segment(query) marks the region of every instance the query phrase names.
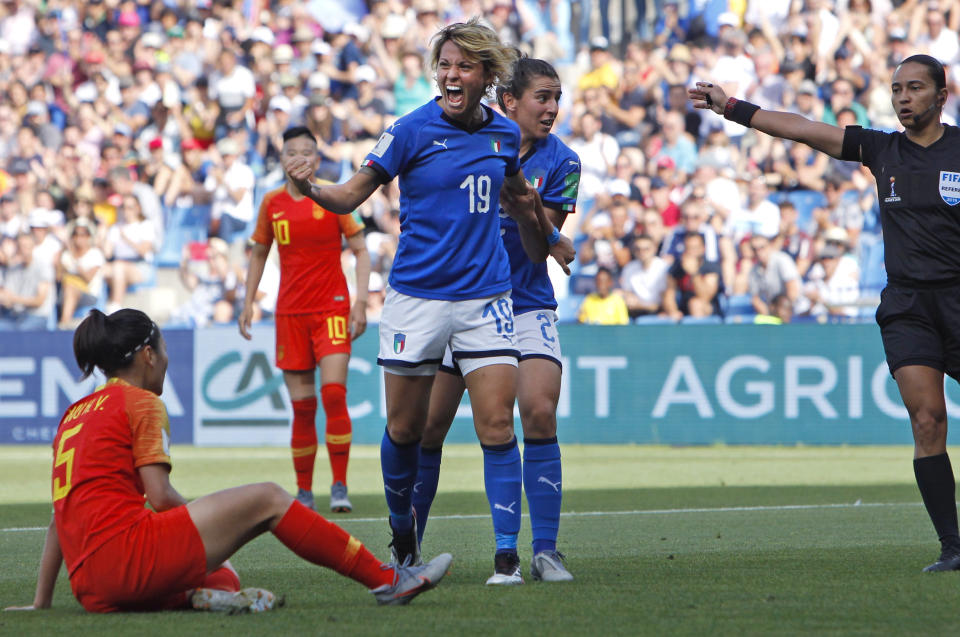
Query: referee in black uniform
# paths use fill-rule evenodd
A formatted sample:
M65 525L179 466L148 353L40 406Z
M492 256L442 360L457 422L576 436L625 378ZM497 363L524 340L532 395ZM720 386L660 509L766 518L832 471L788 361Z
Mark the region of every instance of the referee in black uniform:
M946 449L947 421L944 391L944 373L960 381L960 204L960 128L941 124L940 117L947 95L944 66L928 54L906 57L895 70L891 83L892 105L905 132L888 133L851 126L844 129L790 113L762 110L754 104L728 97L719 86L701 81L688 94L695 108L712 110L728 119L779 138L798 141L838 159L863 162L877 179L888 281L876 316L881 332L887 362L910 418L915 445L914 466L916 480L926 508L941 541L941 558L923 570L928 572L960 570L960 552L954 475Z

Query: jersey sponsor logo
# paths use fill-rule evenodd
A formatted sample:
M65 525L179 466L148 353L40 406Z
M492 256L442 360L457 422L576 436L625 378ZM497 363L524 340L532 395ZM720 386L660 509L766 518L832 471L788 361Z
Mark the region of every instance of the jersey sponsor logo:
M447 143L447 138L445 138L441 141L437 140L433 140L433 145L442 147L444 150L448 150Z
M957 205L960 201L960 172L940 171L939 186L939 192L944 202L951 206Z
M371 154L381 158L383 155L390 146L394 139L394 135L388 132L384 132L373 149L371 150Z
M272 219L277 219L284 215L286 211L280 211L272 213Z
M490 141L493 152L498 153L500 152L502 147L501 140L495 138L491 138Z
M577 172L573 172L564 177L564 188L561 194L564 198L576 199L577 195L580 178L580 174Z
M393 349L396 354L400 354L404 351L406 336L402 333L395 333L394 338Z

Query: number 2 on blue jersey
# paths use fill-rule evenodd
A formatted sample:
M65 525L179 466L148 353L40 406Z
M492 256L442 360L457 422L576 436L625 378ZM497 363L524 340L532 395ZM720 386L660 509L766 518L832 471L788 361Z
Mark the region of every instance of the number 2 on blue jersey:
M501 298L496 300L496 305L492 302L486 303L481 317L485 318L491 314L495 320L498 334L511 334L514 330L514 324L512 312L506 299Z

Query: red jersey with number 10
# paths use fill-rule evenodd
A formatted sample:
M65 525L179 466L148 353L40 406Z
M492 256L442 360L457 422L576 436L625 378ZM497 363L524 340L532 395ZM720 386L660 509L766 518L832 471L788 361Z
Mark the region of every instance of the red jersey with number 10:
M351 237L363 230L363 226L353 214L339 215L326 210L307 197L296 199L283 186L266 194L261 204L255 229L252 235L254 241L268 246L276 239L280 261L281 280L276 310L277 315L335 312L349 312L349 295L341 264L342 236ZM322 184L331 182L317 181Z
M144 488L137 468L152 464L169 464L169 421L165 407L156 394L113 378L95 392L70 406L63 417L53 442L54 458L52 478L52 493L58 538L70 576L87 557L108 540L151 513L145 506Z

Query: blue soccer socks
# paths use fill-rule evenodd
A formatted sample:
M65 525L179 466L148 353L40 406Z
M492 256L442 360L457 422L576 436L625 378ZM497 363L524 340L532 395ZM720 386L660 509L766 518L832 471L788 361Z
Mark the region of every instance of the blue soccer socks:
M481 445L484 456L484 481L491 512L496 541L497 552L506 551L516 551L521 519L521 495L522 491L521 460L516 437L511 442L496 446Z
M530 514L534 555L544 551L555 551L558 532L562 498L562 481L561 456L557 438L553 437L548 439L524 439L523 466L523 482Z
M390 437L386 429L381 442L380 458L386 499L390 514L392 528L401 534L409 531L413 525L411 510L414 483L417 473L419 454L419 441L398 445Z
M436 495L439 480L442 452L442 447L431 449L425 448L421 446L419 450L419 466L414 485L413 502L413 507L416 513L417 523L418 542L422 542L424 532L432 503Z

